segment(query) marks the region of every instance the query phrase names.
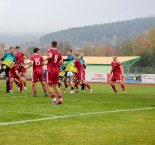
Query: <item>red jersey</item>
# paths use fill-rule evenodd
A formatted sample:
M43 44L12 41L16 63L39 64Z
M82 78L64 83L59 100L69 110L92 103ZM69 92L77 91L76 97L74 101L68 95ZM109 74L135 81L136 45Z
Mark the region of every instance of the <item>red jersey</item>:
M120 62L116 61L117 62L112 61L111 66L112 66L112 70L113 74L121 74L121 67L122 67Z
M79 59L78 59L74 61L74 66L77 68L78 72L83 71L84 71L84 68L82 64Z
M10 74L16 75L16 72L18 72L18 65L14 65L11 69L10 67Z
M30 57L30 62L34 63L33 64L33 73L42 74L43 74L43 57L39 54L35 54Z
M52 58L48 60L47 69L47 71L52 73L53 72L58 72L59 74L60 70L60 62L63 61L62 58L62 56L59 51L55 48L50 48L48 51L48 55L52 55Z
M25 56L23 52L20 51L20 52L15 53L16 61L16 65L20 60L23 64L24 62L24 56Z

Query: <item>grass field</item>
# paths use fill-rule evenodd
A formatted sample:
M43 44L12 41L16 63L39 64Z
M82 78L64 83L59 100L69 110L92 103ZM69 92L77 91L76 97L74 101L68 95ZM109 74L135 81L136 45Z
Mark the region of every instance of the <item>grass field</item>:
M52 106L50 97L44 97L42 89L38 83L37 87L39 96L35 98L32 95L31 83L28 83L28 92L23 94L19 94L15 85L14 88L14 94L12 95L5 93L5 83L0 80L0 145L155 145L155 86L151 85L150 86L130 85L126 85L127 93L125 96L118 85L117 86L119 93L120 94L114 95L109 85L105 84L91 84L94 91L94 93L90 95L87 89L85 93L73 94L67 93L63 94L65 104L59 106L53 105Z

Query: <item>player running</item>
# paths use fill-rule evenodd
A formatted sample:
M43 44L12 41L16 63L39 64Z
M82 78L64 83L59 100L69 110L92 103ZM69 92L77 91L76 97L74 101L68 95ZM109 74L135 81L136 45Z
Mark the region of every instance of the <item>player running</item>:
M16 63L17 65L19 61L26 65L27 63L26 62L26 58L23 52L21 51L19 46L17 46L16 45L15 50ZM27 72L25 67L24 66L21 70L21 73L24 78L25 78L25 82L23 83L24 85L24 90L27 91L26 84L26 82Z
M62 95L58 86L59 82L60 65L64 64L63 63L62 56L58 50L57 49L57 43L56 41L52 41L52 43L51 47L48 51L48 55L45 61L49 61L47 63L47 81L49 93L50 93L53 104L60 105L58 104L62 104L64 103L62 97ZM56 98L55 95L55 94L52 88L53 87L54 87L58 96L59 100L58 103Z
M113 89L115 94L117 94L117 91L114 84L116 81L119 82L124 93L125 95L126 93L124 83L123 84L122 78L124 77L124 73L123 68L120 62L118 61L117 60L117 56L113 56L113 60L111 64L112 68L110 73L111 81L110 79L110 84L112 88Z
M23 86L23 82L26 80L18 73L20 73L22 69L24 64L20 61L18 61L18 63L13 66L10 70L9 72L10 76L10 82L9 86L10 90L10 94L13 94L12 87L13 89L13 82L16 81L17 82L19 87L20 87L20 93L22 93Z
M46 87L45 83L44 82L43 65L43 61L44 63L43 57L39 54L39 50L41 49L38 48L34 48L33 50L34 54L30 57L30 64L27 68L27 69L31 67L32 66L33 66L33 70L32 83L32 88L34 95L32 96L37 97L36 85L36 81L37 82L39 81L41 84L45 94L45 96L47 96Z
M85 86L89 89L90 93L94 92L93 91L89 85L90 84L86 83L85 78L85 72L84 68L79 59L79 55L77 54L74 55L75 58L74 65L77 69L78 70L78 74L76 75L80 75L78 77L80 81L81 84L82 82L82 90L83 90ZM75 86L77 89L76 85L77 85L79 84L75 84Z

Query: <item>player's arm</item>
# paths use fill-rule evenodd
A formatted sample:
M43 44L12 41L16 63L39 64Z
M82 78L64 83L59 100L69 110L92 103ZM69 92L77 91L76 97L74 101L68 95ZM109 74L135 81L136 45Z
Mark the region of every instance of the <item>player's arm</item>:
M26 67L26 69L31 68L29 67L33 66L33 61L31 61L29 66Z
M52 53L48 53L48 55L46 59L43 61L45 62L52 58L53 56L53 54Z
M27 64L27 60L25 55L23 56L24 58L24 62L26 66Z
M122 77L124 77L124 70L122 65L120 65L120 68Z

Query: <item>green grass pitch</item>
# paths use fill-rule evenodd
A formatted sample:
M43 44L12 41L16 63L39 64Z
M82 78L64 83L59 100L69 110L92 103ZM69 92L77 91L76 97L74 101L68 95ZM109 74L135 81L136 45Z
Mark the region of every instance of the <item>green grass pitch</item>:
M14 94L12 95L5 93L5 82L0 80L0 145L155 145L155 85L126 85L127 93L125 96L122 92L119 85L117 84L118 94L114 95L110 86L106 84L91 84L94 91L91 95L87 89L84 93L73 94L63 93L64 104L59 106L53 105L52 106L50 97L44 97L42 89L39 83L37 85L38 97L32 97L31 82L28 83L28 91L23 94L18 93L17 88L14 83Z

